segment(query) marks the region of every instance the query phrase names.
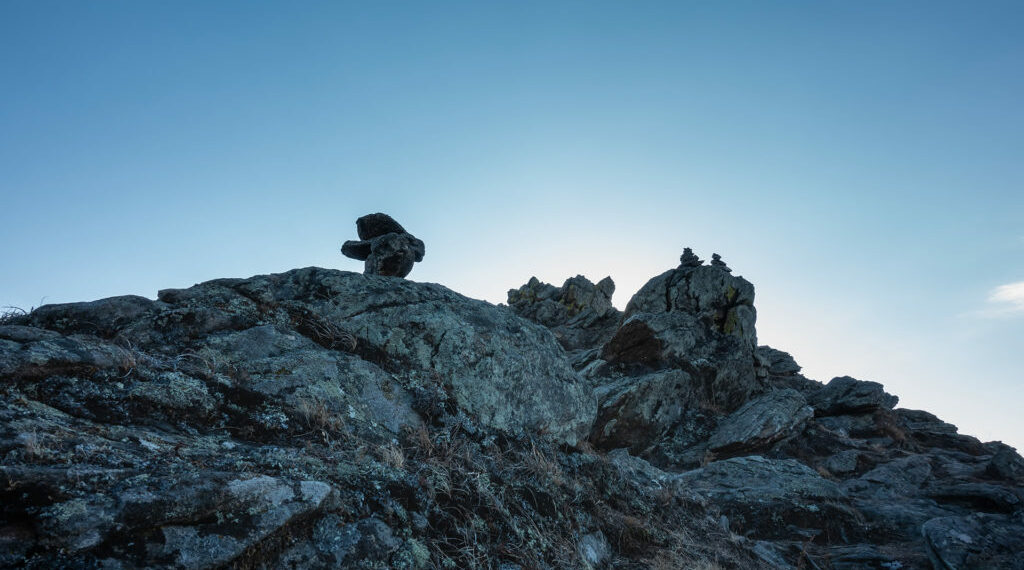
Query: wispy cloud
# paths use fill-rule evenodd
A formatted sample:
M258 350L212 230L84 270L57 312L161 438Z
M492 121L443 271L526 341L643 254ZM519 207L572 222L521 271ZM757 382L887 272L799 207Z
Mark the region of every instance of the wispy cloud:
M1019 281L995 287L990 293L987 300L990 306L989 310L985 311L985 315L994 317L1019 316L1024 316L1024 281Z

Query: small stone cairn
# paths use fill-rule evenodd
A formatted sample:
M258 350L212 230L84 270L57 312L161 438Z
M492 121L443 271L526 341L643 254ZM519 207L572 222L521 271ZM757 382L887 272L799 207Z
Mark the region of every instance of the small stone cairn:
M680 258L680 268L693 268L702 266L704 262L693 252L691 248L686 247ZM732 269L728 267L719 254L713 253L710 265L726 272L731 273Z
M686 247L680 258L680 267L700 267L704 262L695 254L690 247Z

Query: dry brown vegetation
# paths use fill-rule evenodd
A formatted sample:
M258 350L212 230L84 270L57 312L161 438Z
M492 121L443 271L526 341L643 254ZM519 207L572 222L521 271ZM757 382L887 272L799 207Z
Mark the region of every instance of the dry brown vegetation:
M435 429L420 427L403 433L400 462L395 449L385 445L380 452L382 463L410 474L411 486L391 489L408 510L425 510L428 526L422 539L430 551L432 568L496 569L502 563L514 563L526 569L584 567L578 545L582 536L599 530L607 539L613 556L610 568L755 568L759 566L701 506L680 500L665 489L647 491L626 480L606 456L587 450L559 448L540 439L491 436L479 441L456 425Z

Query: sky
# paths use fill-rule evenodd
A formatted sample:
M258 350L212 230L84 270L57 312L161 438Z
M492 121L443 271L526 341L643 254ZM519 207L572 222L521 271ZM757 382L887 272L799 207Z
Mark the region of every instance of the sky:
M787 351L818 381L842 375L880 382L908 408L926 409L971 435L1024 448L1024 39L1024 4L1017 2L874 1L584 2L352 2L3 0L0 14L0 306L30 307L134 293L154 299L158 291L222 277L243 277L314 265L361 272L362 264L338 253L360 215L386 211L426 243L426 257L409 276L495 303L532 276L557 284L576 274L614 278L619 308L651 277L675 266L686 245L707 260L715 252L757 288L759 342Z

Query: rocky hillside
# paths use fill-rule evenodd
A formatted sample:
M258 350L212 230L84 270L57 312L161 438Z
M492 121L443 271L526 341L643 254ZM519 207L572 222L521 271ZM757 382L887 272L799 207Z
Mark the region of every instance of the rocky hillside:
M508 307L470 299L435 284L315 268L242 279L223 279L159 293L157 301L134 296L44 307L0 321L0 566L39 568L489 568L505 570L559 568L1024 568L1024 460L1006 444L980 442L924 411L901 409L880 384L841 376L824 384L804 378L791 355L756 343L754 287L717 258L706 265L687 249L679 266L651 279L620 312L609 303L615 284L575 277L558 287L533 280L509 293Z

